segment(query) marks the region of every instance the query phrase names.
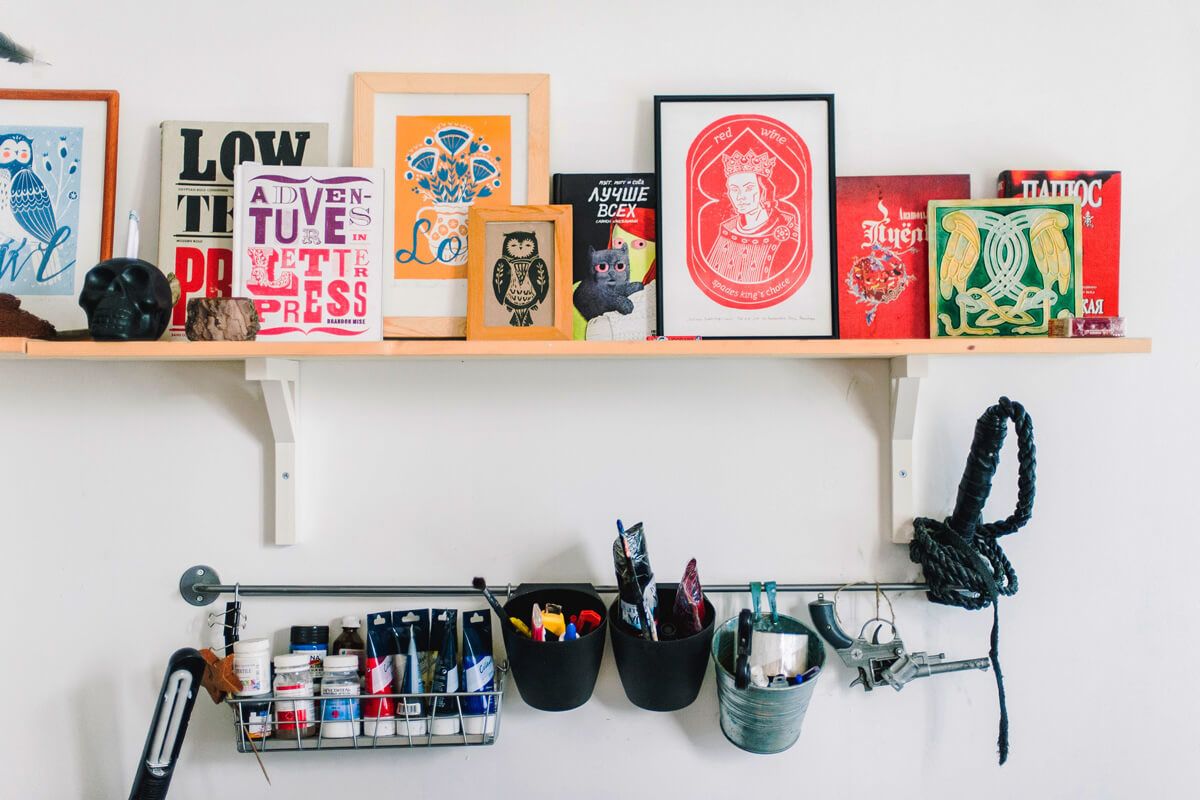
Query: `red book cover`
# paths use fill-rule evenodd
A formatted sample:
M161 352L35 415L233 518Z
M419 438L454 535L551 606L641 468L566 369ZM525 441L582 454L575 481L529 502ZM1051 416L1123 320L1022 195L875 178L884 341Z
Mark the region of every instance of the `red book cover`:
M885 338L929 338L929 297L926 212L929 200L970 198L969 174L867 177L838 177L837 182L837 228L839 312L840 337L846 339Z
M1119 274L1121 175L1120 171L1038 170L1008 170L1000 173L998 184L998 197L1046 197L1075 196L1081 200L1083 304L1084 316L1119 316Z

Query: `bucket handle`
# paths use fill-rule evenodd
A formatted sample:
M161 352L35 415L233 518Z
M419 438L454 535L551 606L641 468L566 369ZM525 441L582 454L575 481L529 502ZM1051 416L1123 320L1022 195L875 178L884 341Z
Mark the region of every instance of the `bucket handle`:
M760 597L765 587L770 609L772 625L778 625L779 619L777 605L777 583L773 581L761 582L756 581L749 584L752 601L753 611L756 622L761 618Z

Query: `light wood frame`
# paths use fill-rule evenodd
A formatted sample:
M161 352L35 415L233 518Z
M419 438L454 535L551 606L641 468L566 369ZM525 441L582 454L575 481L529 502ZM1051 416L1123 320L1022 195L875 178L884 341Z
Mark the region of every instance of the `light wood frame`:
M374 166L375 95L380 94L465 94L527 95L528 100L528 132L526 204L535 205L549 203L549 74L388 73L363 72L354 74L353 103L353 166ZM460 338L466 334L465 317L388 316L385 309L383 321L384 338ZM392 261L390 256L387 263L390 270ZM384 165L390 171L395 165Z
M552 326L508 327L484 325L484 304L486 293L490 291L487 253L484 246L473 246L468 251L468 303L466 331L468 340L568 340L572 338L572 251L571 205L530 205L499 208L473 208L469 215L469 240L479 243L485 242L486 226L491 223L551 222L554 226L554 256L552 296L554 300L554 321Z
M32 101L102 102L106 104L104 168L100 233L100 261L112 258L118 142L119 92L110 90L14 89L0 89L0 100Z

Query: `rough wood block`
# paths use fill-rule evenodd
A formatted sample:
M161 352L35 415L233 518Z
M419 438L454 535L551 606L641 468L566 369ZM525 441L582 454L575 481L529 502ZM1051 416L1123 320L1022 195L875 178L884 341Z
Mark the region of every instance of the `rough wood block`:
M187 338L192 341L250 341L255 339L260 328L260 322L252 300L245 298L196 298L188 301L187 308L186 331Z
M55 327L47 321L42 319L31 313L20 308L21 302L19 298L11 294L0 293L0 336L45 339L53 339L57 334Z

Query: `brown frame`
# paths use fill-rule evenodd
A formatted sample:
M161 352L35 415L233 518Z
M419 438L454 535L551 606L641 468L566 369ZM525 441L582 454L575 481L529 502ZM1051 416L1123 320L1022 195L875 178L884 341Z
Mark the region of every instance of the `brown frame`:
M528 135L526 203L536 205L549 203L549 75L525 73L501 74L466 73L398 73L360 72L353 75L353 167L374 167L375 95L380 94L483 94L526 95L528 99ZM465 317L388 316L384 314L383 321L383 338L459 338L465 336ZM394 165L384 165L390 171ZM387 260L389 270L393 260Z
M99 102L106 102L105 145L103 191L101 215L100 248L100 261L112 258L117 158L118 148L119 92L112 90L0 89L0 100Z
M571 205L525 205L499 208L472 208L469 214L468 239L477 242L485 242L485 225L498 222L550 222L554 224L554 259L552 295L554 299L554 324L550 326L533 326L521 328L490 326L484 325L484 299L487 289L485 275L486 253L484 247L472 247L468 250L467 305L466 334L468 340L568 340L572 338L572 251Z

